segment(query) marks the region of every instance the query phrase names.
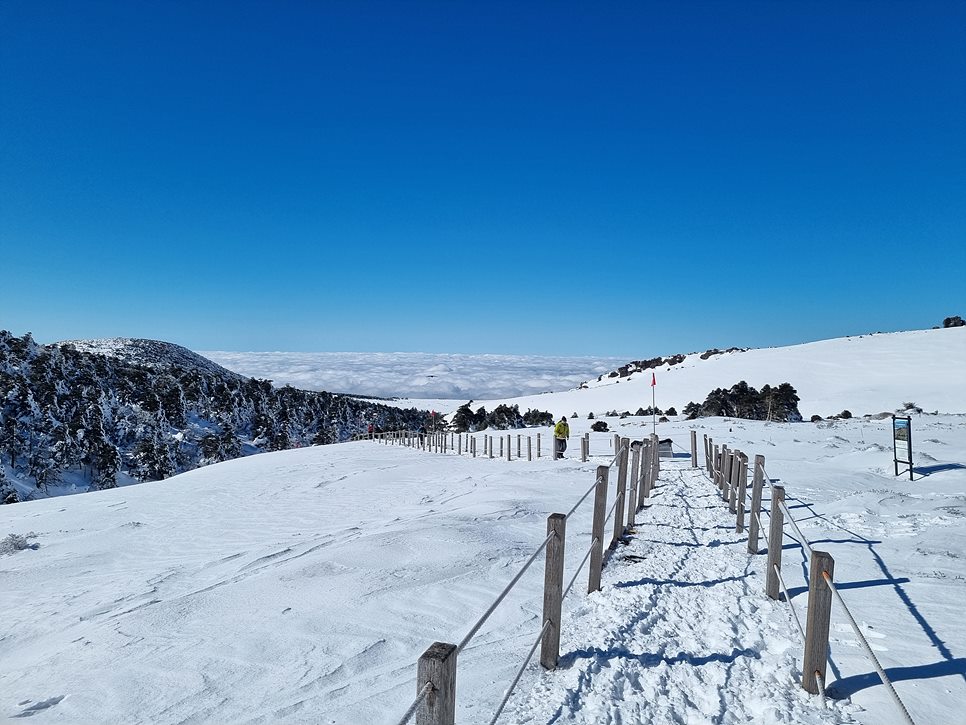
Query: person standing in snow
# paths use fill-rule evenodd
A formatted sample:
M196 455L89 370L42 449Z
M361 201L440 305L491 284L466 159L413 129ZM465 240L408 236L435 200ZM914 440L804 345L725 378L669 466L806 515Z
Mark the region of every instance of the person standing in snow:
M570 431L567 419L564 415L554 428L555 452L557 458L562 458L567 446L567 440L569 439Z

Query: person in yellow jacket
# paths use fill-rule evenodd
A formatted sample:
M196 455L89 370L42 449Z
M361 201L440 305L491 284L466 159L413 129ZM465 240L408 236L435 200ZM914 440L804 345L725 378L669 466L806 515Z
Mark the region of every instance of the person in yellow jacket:
M555 452L557 458L562 458L567 446L567 441L571 432L565 416L554 426Z

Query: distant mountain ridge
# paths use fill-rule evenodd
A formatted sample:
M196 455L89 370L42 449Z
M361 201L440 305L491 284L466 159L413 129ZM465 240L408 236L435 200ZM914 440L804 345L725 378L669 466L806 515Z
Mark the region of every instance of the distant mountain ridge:
M245 377L228 369L189 349L173 343L149 339L117 337L81 340L70 340L53 343L58 346L70 346L79 351L116 358L126 363L160 369L176 366L186 370L195 370L202 373L217 375L230 375L244 379Z
M120 338L40 345L29 334L19 337L0 330L0 502L13 502L52 491L102 489L128 482L162 479L200 466L255 453L342 441L373 426L377 430L421 427L429 420L429 412L376 404L326 392L303 391L287 386L276 388L269 381L243 377L177 345L158 341Z

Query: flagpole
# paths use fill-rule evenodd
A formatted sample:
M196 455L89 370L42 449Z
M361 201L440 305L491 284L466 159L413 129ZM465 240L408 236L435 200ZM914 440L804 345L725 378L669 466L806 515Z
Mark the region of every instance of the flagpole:
M656 377L654 373L652 373L652 381L651 385L652 389L652 433L656 434L656 406L655 397L656 381Z

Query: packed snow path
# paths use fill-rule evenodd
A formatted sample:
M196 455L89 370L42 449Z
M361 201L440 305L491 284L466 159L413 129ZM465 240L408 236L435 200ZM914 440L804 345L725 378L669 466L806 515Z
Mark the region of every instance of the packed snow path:
M787 604L768 600L764 594L764 560L747 552L746 536L735 533L734 519L702 471L688 468L685 461L664 462L660 480L648 506L638 513L636 528L613 553L604 571L601 591L583 598L563 621L560 666L556 671L542 674L530 693L520 699L501 721L509 723L592 723L597 724L775 722L853 722L847 711L852 707L831 702L835 715L823 710L820 701L799 689L801 644Z

